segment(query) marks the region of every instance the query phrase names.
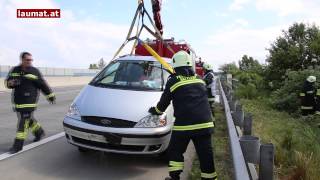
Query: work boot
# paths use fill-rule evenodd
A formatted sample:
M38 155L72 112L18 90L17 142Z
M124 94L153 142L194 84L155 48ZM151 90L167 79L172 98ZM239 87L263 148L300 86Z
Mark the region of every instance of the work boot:
M37 131L36 131L34 135L35 135L35 137L33 141L33 142L37 142L41 140L45 135L45 133L43 129L41 128Z
M9 152L10 154L14 154L22 150L23 148L24 140L15 139L13 146L10 148Z

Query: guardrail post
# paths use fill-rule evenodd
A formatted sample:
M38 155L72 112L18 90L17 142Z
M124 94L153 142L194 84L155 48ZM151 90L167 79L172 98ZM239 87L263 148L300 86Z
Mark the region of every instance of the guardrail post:
M274 160L274 145L272 144L265 144L260 146L260 156L259 173L259 180L273 180L273 176Z
M232 94L230 90L228 90L227 95L226 95L228 100L230 101L232 97Z
M252 136L245 136L247 135L240 137L240 143L242 151L246 161L251 163L258 164L259 162L260 143L260 139L258 137Z
M232 104L233 100L234 100L232 96L231 97L227 97L228 102L231 110L232 110L232 106L231 108Z
M246 113L244 117L243 128L243 135L252 135L252 114L250 113Z
M244 117L244 113L242 109L242 105L240 104L236 104L235 112L233 113L233 117L235 125L241 127L243 126Z
M231 112L234 113L236 109L236 105L237 103L236 99L231 99L233 100L229 101L229 104Z

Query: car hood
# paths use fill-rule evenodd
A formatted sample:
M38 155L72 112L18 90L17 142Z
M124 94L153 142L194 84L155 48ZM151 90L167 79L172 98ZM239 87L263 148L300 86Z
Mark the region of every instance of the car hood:
M81 116L91 116L106 117L127 120L137 122L144 117L148 115L148 110L151 106L155 106L159 100L161 96L162 92L154 91L141 91L125 90L95 87L88 84L81 92L74 102L78 108L80 112Z

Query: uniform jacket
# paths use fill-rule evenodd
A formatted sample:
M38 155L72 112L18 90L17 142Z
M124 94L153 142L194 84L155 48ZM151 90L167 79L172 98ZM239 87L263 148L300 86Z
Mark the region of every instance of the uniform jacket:
M207 87L208 93L209 98L211 98L215 96L216 94L216 89L215 87L216 85L213 72L211 71L206 71L205 75L204 75L203 79L205 82Z
M37 68L33 67L29 67L24 70L21 66L16 66L11 69L5 81L5 85L10 89L13 89L12 94L12 99L13 105L15 110L19 112L24 112L33 111L36 109L39 95L39 90L40 90L45 94L47 98L53 97L54 95L44 79L43 78L40 72ZM16 80L17 84L14 86L9 86L8 81L10 80Z
M314 108L316 104L316 98L315 100L316 94L316 89L313 83L312 83L305 81L305 82L303 86L302 90L300 94L301 100L301 109L304 110L314 110Z
M213 119L208 99L205 83L201 78L196 75L191 68L181 67L183 68L175 68L176 74L170 76L168 80L165 88L160 100L155 108L159 112L164 112L169 105L172 100L172 104L173 102L175 121L173 130L181 132L206 133L212 132L213 123Z

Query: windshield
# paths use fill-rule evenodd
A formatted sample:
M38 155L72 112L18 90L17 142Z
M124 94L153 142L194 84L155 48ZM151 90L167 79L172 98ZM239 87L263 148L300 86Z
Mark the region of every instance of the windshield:
M94 79L91 83L91 85L103 87L107 87L124 89L145 90L163 90L165 84L169 74L165 69L163 69L161 64L157 62L149 61L132 61L134 60L125 61L121 60L121 61L112 62L96 77Z

